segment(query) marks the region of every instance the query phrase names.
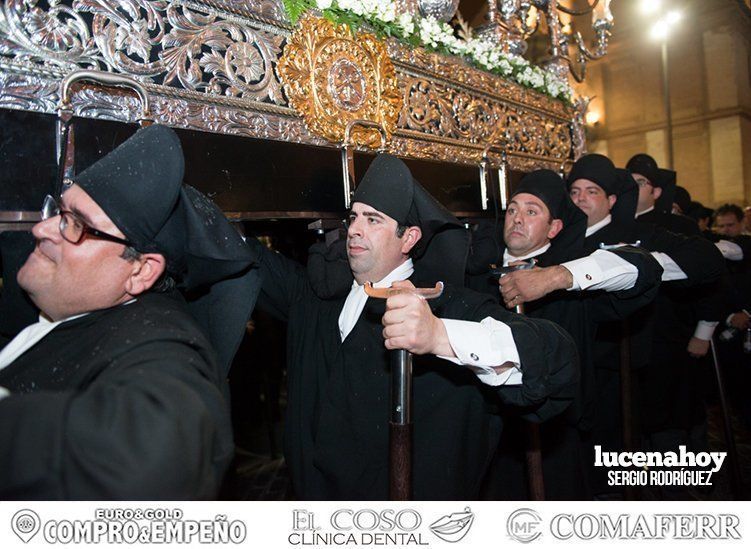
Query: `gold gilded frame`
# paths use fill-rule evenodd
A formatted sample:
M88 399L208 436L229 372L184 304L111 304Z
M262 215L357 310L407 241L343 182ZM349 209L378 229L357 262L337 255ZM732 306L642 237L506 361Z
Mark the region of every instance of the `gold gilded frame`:
M355 36L347 26L335 24L325 19L307 13L300 21L299 25L289 38L277 65L277 73L282 83L290 105L302 116L306 126L310 132L332 142L343 142L347 125L353 120L367 120L382 126L389 141L395 129L403 104L394 67L383 42L370 33L360 32ZM375 148L380 142L379 131L366 127L356 127L351 134L355 144Z

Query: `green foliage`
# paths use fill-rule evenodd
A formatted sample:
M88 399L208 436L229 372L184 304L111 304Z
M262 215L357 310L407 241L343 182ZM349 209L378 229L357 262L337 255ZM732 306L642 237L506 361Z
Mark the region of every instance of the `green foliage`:
M291 24L296 24L302 14L306 11L316 7L315 0L283 0L284 7Z
M419 47L446 55L459 56L473 66L570 104L573 100L570 88L566 82L556 82L555 77L543 69L532 65L522 57L506 55L499 46L472 39L471 30L465 22L459 40L452 32L451 27L431 19L409 18L404 23L398 20L386 21L381 17L371 14L359 15L353 11L340 8L337 1L332 2L327 8L319 10L317 0L282 0L290 21L294 26L305 11L315 8L326 19L337 24L345 24L355 34L360 31L373 33L381 39L394 38L413 47Z

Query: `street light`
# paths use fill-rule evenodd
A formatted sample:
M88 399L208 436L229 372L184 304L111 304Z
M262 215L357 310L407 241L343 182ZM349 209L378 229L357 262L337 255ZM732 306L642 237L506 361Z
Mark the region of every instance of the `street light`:
M666 115L666 123L667 127L666 134L667 142L668 164L668 169L674 169L673 139L672 132L672 116L670 100L669 70L667 42L672 29L682 20L682 13L676 9L664 12L660 11L660 16L653 24L650 30L650 36L655 40L661 42L661 52L663 87L663 96ZM642 13L646 13L647 6L653 6L652 13L662 8L660 2L646 0L641 3Z
M641 0L639 7L640 11L645 15L650 15L656 12L661 9L661 4L660 0Z

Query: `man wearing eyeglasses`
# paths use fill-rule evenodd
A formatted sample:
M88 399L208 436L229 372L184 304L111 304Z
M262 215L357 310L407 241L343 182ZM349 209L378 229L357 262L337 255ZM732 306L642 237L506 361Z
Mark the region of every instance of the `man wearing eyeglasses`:
M252 263L252 254L213 204L196 190L182 185L183 157L177 135L164 126L147 127L68 183L59 201L46 197L40 222L33 229L36 245L18 274L17 281L40 311L39 322L26 328L0 351L0 499L185 499L214 497L234 451L225 394L224 377L208 338L190 315L180 294L170 289L177 283L188 290L203 287L239 272Z
M638 199L635 217L641 222L654 224L676 233L691 236L700 235L697 223L681 213L672 213L673 202L680 202L676 196L679 189L676 185L676 171L660 168L652 157L643 153L632 156L625 167L632 175L638 186Z
M58 205L50 195L46 198L43 220L34 227L32 232L37 241L36 247L18 274L18 281L47 318L53 322L89 311L115 306L131 300L153 286L165 270L166 262L164 255L156 253L134 254L131 244L102 209L80 186L73 184L64 193Z

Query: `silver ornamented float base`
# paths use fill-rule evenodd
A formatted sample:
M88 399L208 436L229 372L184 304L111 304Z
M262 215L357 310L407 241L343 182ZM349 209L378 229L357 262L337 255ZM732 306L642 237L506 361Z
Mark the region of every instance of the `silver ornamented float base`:
M448 22L453 18L458 8L459 0L417 0L419 11L424 17L432 17L440 21Z

